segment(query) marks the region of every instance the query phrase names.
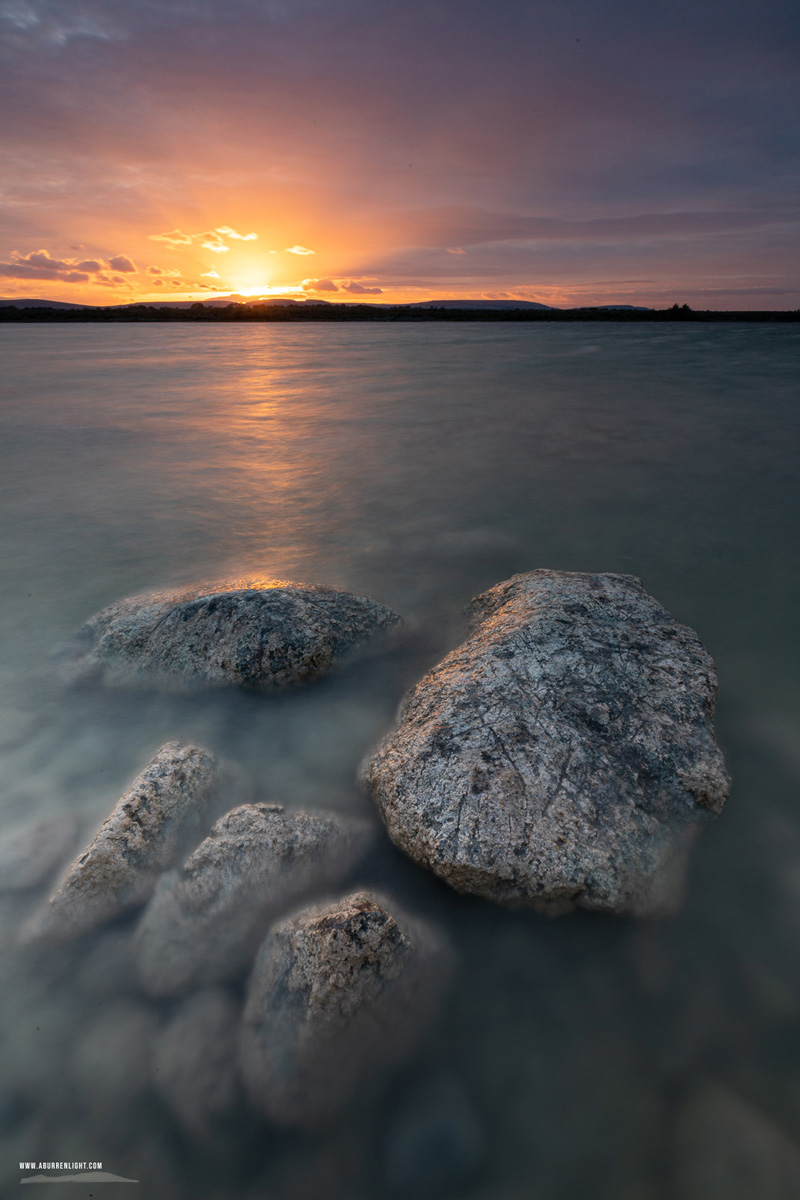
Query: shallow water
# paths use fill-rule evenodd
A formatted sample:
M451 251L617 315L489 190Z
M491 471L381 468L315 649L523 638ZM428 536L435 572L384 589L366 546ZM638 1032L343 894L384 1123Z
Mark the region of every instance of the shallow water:
M211 1145L182 1134L126 1047L126 1029L150 1030L168 1019L170 1006L143 1001L124 971L124 925L51 955L13 950L14 932L41 894L0 897L7 980L2 992L2 1176L17 1187L19 1160L97 1160L116 1174L140 1179L147 1197L367 1200L433 1194L493 1200L680 1199L687 1196L686 1108L710 1084L726 1089L778 1137L800 1139L800 965L800 817L796 807L798 625L796 328L784 326L451 326L46 326L1 328L2 377L2 699L3 829L39 815L72 808L89 833L160 744L173 737L198 741L237 766L232 801L254 797L370 815L353 777L360 758L390 726L402 691L464 634L462 607L472 595L515 572L538 567L631 572L708 646L720 671L718 734L735 781L727 810L695 850L685 908L670 922L644 923L578 915L551 921L458 898L384 845L360 876L446 928L462 964L445 1018L416 1056L327 1134L280 1135L246 1116ZM91 614L121 596L230 572L329 583L375 597L405 615L414 636L395 654L276 698L218 692L186 698L88 690L64 694L52 654ZM452 1132L427 1158L422 1130L429 1111Z

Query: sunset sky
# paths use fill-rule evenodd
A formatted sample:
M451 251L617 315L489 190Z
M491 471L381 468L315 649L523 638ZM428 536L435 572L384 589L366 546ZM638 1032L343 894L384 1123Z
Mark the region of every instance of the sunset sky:
M651 0L145 0L0 0L0 293L99 304L283 293L334 300L411 301L442 297L526 298L561 306L620 303L707 308L797 308L800 304L798 265L798 80L800 8L794 0Z

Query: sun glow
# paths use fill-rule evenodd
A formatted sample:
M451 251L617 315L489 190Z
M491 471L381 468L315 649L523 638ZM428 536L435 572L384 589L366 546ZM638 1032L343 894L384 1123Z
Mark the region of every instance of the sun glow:
M248 262L224 272L225 281L239 294L248 296L266 294L270 286L269 280L270 276L261 264L256 262Z

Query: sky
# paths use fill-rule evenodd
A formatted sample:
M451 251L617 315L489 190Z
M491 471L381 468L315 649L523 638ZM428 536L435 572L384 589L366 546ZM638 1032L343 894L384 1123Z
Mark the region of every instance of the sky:
M800 8L794 0L491 0L0 0L0 297L41 297L95 304L282 294L333 301L405 302L441 298L529 299L561 307L621 303L661 307L790 309L800 307L798 212Z

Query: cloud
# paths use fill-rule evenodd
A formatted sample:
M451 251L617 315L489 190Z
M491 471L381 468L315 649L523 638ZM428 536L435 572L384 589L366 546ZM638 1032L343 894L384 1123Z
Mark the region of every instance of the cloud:
M342 290L356 294L383 294L383 289L377 286L371 287L362 285L355 281L340 284Z
M69 283L85 283L92 277L87 270L75 269L84 264L78 264L73 261L52 258L46 250L42 249L23 255L13 251L9 262L0 262L0 277L64 282Z
M211 271L203 273L201 277L206 278L221 279L220 275L215 271L211 270Z
M286 252L302 256L315 254L314 250L296 244L296 245L286 248Z
M184 233L180 229L175 229L169 233L163 234L155 234L149 235L150 240L160 241L172 246L187 245L192 245L192 236Z
M40 249L23 255L16 251L12 252L10 260L0 264L0 277L38 280L69 283L85 283L90 281L107 286L130 283L120 273L110 277L104 273L107 267L116 272L136 273L137 269L128 256L120 255L113 257L105 264L99 259L67 260L52 257L46 249Z
M321 291L332 292L336 292L340 289L335 282L329 279L305 279L302 284L303 290L319 292Z
M216 228L216 233L232 239L245 241L258 240L258 235L254 232L243 234L239 233L230 227L226 226Z
M151 275L159 276L164 274L164 271L158 266L151 265L147 267L147 273Z
M110 268L116 271L126 273L137 273L137 268L130 258L125 255L118 255L108 259Z
M467 253L463 248L459 247L453 248L448 248L446 253L457 255L463 255Z
M189 246L199 243L202 247L216 253L227 253L230 249L223 239L247 241L257 240L258 236L255 232L242 234L229 226L225 225L197 234L188 234L177 228L169 233L149 235L150 240L160 241L172 247Z
M222 240L217 232L213 230L196 236L201 241L201 245L206 249L210 250L215 253L227 253L231 249Z

